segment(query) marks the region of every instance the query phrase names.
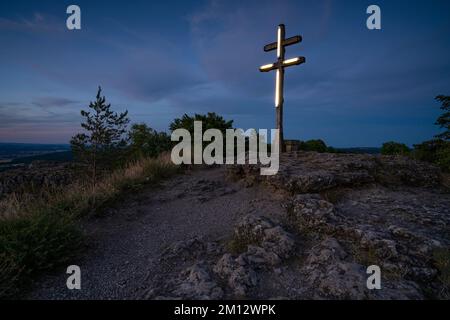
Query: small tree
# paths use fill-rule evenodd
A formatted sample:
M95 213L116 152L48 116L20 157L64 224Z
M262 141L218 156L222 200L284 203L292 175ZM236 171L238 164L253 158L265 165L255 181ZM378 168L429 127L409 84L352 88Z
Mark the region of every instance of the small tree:
M92 184L95 186L100 171L104 169L109 168L117 164L118 156L126 145L126 141L123 137L126 131L127 124L129 123L128 115L128 111L119 114L111 111L111 105L106 103L106 98L101 95L101 87L99 87L96 98L96 101L89 104L89 111L82 110L81 114L84 119L80 126L86 131L73 136L71 140L71 147L75 157L79 161L86 164L89 167Z
M145 124L141 123L142 124L133 124L128 134L128 138L130 142L130 146L129 147L132 158L138 158L142 156L146 156L155 157L161 153L165 151L170 150L171 146L171 141L170 137L164 132L158 132Z
M384 155L407 155L411 152L407 145L400 143L392 141L387 142L383 143L381 150L381 154Z
M226 129L232 129L233 120L227 121L221 116L213 112L208 112L206 115L196 114L192 116L185 114L180 118L177 118L173 120L169 127L172 132L177 129L186 129L192 136L194 133L194 121L202 121L202 135L206 130L211 129L217 129L221 131L224 135L224 145L225 143L225 137ZM207 142L203 142L203 146L207 145ZM194 142L192 139L192 145ZM225 147L224 152L225 154Z
M194 132L194 121L202 121L202 126L203 132L209 129L217 129L225 133L226 129L232 129L233 120L227 121L221 116L214 113L209 113L205 115L196 114L192 117L186 114L185 114L180 118L175 119L170 125L170 130L173 131L182 128L188 130L192 135Z
M450 96L438 95L435 99L440 102L441 102L441 106L440 109L444 112L437 120L435 124L440 126L440 128L446 129L445 131L435 136L436 138L445 140L446 141L450 140Z

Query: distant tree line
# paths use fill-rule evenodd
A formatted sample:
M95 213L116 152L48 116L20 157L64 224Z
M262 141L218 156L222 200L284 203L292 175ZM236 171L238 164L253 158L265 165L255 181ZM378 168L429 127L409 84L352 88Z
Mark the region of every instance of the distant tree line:
M144 123L133 124L128 128L130 121L128 117L128 111L117 113L111 110L111 106L102 95L102 90L99 86L95 101L89 104L88 110L82 110L81 114L83 118L81 125L84 131L71 138L71 147L75 159L89 176L94 186L99 176L111 170L124 165L128 162L144 157L156 157L162 153L171 150L173 143L166 132L158 132ZM382 155L401 155L438 164L444 171L450 171L450 96L439 95L435 99L441 103L442 114L437 120L435 124L446 130L435 136L434 139L417 144L411 149L404 144L392 141L387 142L382 145L381 151ZM206 115L196 114L192 116L185 114L180 118L174 119L169 127L171 131L182 128L194 134L194 121L202 121L203 132L210 128L218 129L224 133L233 127L233 120L228 121L215 113L207 113ZM304 141L300 141L298 149L308 151L336 153L340 151L329 146L321 139L315 139Z
M433 163L441 167L442 170L446 172L450 172L450 96L439 95L435 99L441 104L440 109L442 110L442 114L438 118L435 123L437 125L444 131L434 136L434 138L415 145L411 149L406 144L391 141L384 143L381 149L381 153L384 155L400 155L409 156L416 159Z
M331 146L327 146L325 142L323 140L319 139L310 139L312 140L300 141L299 150L308 151L313 151L321 153L334 153L339 152Z
M143 157L156 157L162 153L171 150L173 143L167 133L157 131L144 123L135 123L128 128L130 121L127 111L120 113L113 112L110 105L102 94L102 90L99 86L95 101L90 103L87 110L81 110L83 132L76 135L70 140L72 152L77 163L81 165L82 171L88 175L91 182L94 186L101 175L124 165L130 161L138 160ZM214 128L221 130L224 134L226 129L232 129L233 120L228 121L215 113L208 113L204 115L196 114L192 116L185 114L180 118L176 118L169 126L171 131L181 128L187 129L192 135L194 132L194 121L202 121L204 131Z

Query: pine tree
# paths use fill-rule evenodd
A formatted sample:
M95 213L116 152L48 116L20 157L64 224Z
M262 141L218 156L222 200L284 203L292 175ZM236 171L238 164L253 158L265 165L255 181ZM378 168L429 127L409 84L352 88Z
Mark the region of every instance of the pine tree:
M95 187L98 176L102 170L110 168L115 164L119 155L127 143L124 137L129 121L128 116L128 111L119 114L111 111L111 105L106 103L106 98L101 95L102 89L99 87L95 102L89 103L89 111L82 110L81 114L84 119L81 125L85 132L75 135L71 140L71 145L75 158L88 166L92 183Z

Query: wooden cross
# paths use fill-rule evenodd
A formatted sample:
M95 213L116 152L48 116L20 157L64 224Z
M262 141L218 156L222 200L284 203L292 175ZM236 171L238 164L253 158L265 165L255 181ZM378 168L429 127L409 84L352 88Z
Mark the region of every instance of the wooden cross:
M284 79L284 69L287 67L301 64L305 62L305 57L298 57L285 60L285 47L302 41L302 36L296 36L285 39L285 25L283 24L278 25L277 41L264 46L264 51L266 52L274 50L277 50L277 60L275 63L263 65L258 69L262 72L268 72L276 69L275 101L276 113L276 127L279 131L278 141L282 152L285 151L283 131L283 105L284 99L283 95Z

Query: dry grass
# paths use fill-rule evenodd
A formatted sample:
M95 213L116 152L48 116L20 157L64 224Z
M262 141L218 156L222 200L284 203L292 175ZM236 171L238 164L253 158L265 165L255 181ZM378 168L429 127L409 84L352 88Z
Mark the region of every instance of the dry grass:
M176 173L179 167L173 165L168 154L155 158L145 158L131 163L123 169L117 170L106 176L94 186L82 182L78 182L60 189L45 189L34 195L26 194L14 194L0 202L0 297L9 297L17 294L17 289L28 282L39 271L49 269L68 260L72 256L78 252L82 243L82 236L77 226L77 221L80 217L91 214L97 214L128 192L159 181Z
M123 169L117 170L106 176L94 186L84 181L79 181L67 186L63 188L46 188L35 194L12 194L8 197L0 202L0 221L28 217L38 211L37 208L44 208L55 207L60 209L75 217L91 213L95 213L105 205L113 201L124 193L158 181L175 173L179 169L171 162L169 154L164 154L157 158L144 158L130 163Z
M434 250L433 255L434 264L438 268L439 272L439 279L443 285L441 293L442 298L446 299L450 299L450 248L439 248Z
M442 177L441 180L442 185L449 190L450 190L450 173L442 173L441 176Z

